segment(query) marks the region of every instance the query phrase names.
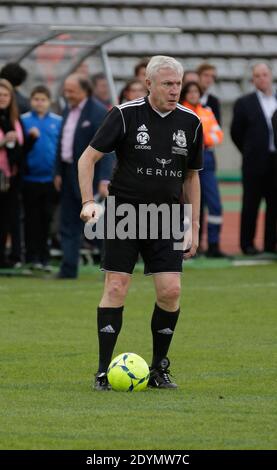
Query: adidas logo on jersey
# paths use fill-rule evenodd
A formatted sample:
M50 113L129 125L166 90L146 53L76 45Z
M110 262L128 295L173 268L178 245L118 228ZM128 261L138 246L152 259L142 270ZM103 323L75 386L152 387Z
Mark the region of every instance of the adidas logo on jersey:
M112 326L113 325L107 325L107 326L101 329L100 332L109 333L115 333L115 331Z
M141 131L148 131L147 126L146 128L145 124L143 124L136 130Z

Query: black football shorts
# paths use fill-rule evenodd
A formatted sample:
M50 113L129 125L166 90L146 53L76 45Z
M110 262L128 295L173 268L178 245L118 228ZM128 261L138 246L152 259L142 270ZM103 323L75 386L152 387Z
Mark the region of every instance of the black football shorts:
M183 238L176 240L172 237L169 239L165 239L159 234L159 239L139 239L139 236L135 239L128 239L123 240L118 238L113 239L105 238L103 245L101 268L103 271L125 273L132 274L136 263L140 254L144 262L145 267L143 272L147 275L167 272L172 273L177 273L182 272L183 250L178 249L174 249L176 242L179 249L182 244Z

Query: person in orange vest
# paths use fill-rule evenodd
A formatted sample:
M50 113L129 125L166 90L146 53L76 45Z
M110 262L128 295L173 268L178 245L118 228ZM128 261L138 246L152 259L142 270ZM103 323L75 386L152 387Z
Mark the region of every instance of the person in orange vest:
M222 143L223 139L223 132L216 119L211 109L207 107L203 107L200 102L201 94L200 85L196 82L188 82L183 87L180 99L180 103L187 108L191 109L201 120L203 127L204 149L204 169L199 173L200 179L202 204L208 208L208 249L206 253L206 257L217 258L227 257L220 249L220 231L223 220L222 213L222 208L218 184L216 177L216 163L214 151L215 146Z

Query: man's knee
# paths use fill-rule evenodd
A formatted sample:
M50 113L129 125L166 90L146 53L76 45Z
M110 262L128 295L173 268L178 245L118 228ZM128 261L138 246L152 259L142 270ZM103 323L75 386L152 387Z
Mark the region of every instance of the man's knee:
M180 293L181 289L179 284L177 283L175 284L168 285L160 289L157 294L157 299L158 303L162 304L171 305L178 303L180 297Z
M112 304L113 302L123 304L125 297L127 293L129 282L129 280L127 276L124 276L120 277L116 278L118 279L113 279L107 280L105 291L106 296Z

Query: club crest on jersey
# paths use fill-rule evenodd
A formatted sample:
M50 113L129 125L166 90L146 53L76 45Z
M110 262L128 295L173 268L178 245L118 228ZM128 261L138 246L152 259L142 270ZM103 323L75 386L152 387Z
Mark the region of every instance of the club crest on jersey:
M143 145L147 144L150 138L149 134L146 132L142 131L137 134L137 140L139 144Z
M173 135L173 140L178 146L183 148L187 146L187 142L186 138L185 131L181 130L178 130L177 135L175 132Z

